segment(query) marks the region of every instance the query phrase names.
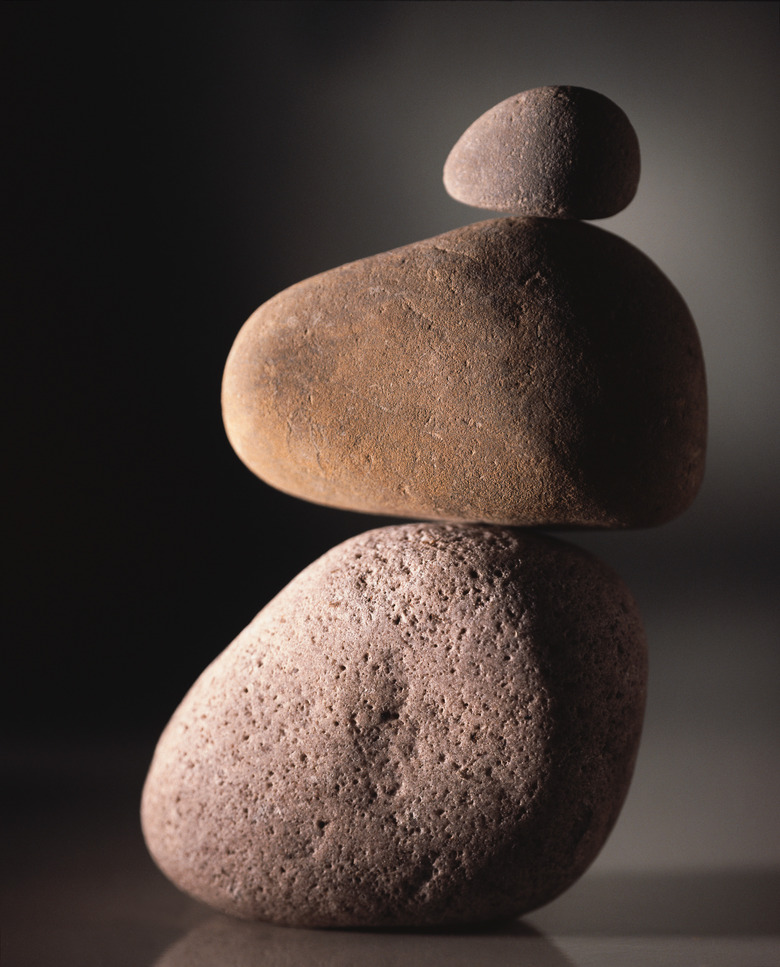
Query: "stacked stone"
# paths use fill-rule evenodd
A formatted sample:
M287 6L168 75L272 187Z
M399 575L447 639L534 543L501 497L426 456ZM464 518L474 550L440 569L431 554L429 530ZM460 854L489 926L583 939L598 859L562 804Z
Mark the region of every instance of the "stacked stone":
M511 97L478 119L454 146L444 170L445 186L460 201L516 216L480 222L318 275L281 293L257 310L238 335L224 371L223 410L227 433L240 458L265 481L291 494L325 505L432 521L375 529L332 549L293 580L201 675L162 734L145 787L141 815L148 847L160 867L181 889L231 915L308 926L430 926L515 917L553 899L586 869L609 835L627 791L639 743L646 688L646 652L641 622L629 591L615 573L583 550L527 529L548 526L624 528L661 524L682 512L697 494L703 470L706 429L705 375L696 329L681 296L653 263L623 240L578 220L611 216L631 202L639 177L638 139L622 111L599 93L554 86Z

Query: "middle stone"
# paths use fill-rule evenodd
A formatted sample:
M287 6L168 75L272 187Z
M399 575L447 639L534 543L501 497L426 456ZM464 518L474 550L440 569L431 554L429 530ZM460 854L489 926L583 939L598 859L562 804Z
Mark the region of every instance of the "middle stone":
M260 307L242 328L230 353L223 382L223 414L228 437L241 459L260 477L281 490L317 503L372 513L510 524L627 527L661 524L685 510L696 494L703 474L706 430L706 392L701 348L693 320L677 290L645 255L618 237L588 224L529 218L508 218L481 222L326 272L290 287Z

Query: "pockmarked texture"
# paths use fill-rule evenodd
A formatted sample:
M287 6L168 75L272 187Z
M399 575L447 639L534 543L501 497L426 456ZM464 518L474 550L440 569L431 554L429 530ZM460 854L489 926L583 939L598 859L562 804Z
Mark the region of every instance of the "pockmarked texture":
M612 216L627 206L636 194L640 172L640 154L637 136L625 113L607 97L582 87L541 87L510 97L485 113L466 130L451 151L444 168L444 184L449 194L460 202L498 212L551 218L596 219Z
M661 524L683 512L694 498L703 476L706 434L706 390L701 346L691 314L674 286L647 257L619 237L585 223L535 219L497 219L478 223L331 270L290 287L257 309L238 334L225 368L222 400L225 429L234 448L247 466L270 485L309 501L359 511L415 518L454 519L518 525L637 527Z
M628 788L640 735L646 688L646 645L635 603L617 575L590 555L563 542L506 529L470 525L410 524L369 531L331 550L294 579L204 672L177 710L160 739L143 792L142 823L149 850L163 872L184 891L226 913L298 926L407 926L472 922L517 916L554 898L577 878L595 857L614 823Z

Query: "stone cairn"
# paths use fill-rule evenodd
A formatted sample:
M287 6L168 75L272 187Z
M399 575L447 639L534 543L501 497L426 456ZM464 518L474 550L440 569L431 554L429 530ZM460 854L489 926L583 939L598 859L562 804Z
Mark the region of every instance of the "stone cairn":
M639 177L638 138L622 110L601 94L574 87L543 87L510 98L479 117L455 145L443 169L446 188L460 202L512 215L484 221L320 274L280 293L255 311L236 338L224 374L223 413L229 440L247 467L273 486L310 502L425 521L375 529L339 545L300 573L199 677L159 740L143 793L142 824L149 850L163 872L184 891L227 914L302 926L361 927L436 926L516 917L553 899L583 873L606 840L626 795L637 753L646 694L646 651L642 626L630 592L610 568L575 546L529 530L542 527L632 528L663 524L687 508L701 483L706 435L706 394L702 355L694 323L679 293L651 261L626 241L581 221L613 215L632 201Z

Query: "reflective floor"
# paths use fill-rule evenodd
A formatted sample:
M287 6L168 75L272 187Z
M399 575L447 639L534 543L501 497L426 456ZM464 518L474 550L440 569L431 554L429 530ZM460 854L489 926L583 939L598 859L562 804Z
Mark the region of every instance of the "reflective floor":
M772 967L780 964L780 870L739 869L670 873L600 871L598 865L560 899L522 921L479 931L439 933L311 931L239 922L216 914L179 893L156 869L145 850L137 819L137 801L150 750L143 745L72 751L65 749L20 753L4 770L11 783L4 793L5 818L2 967L138 967L249 967L313 965L343 967L354 965L469 965L555 967L600 965L664 965L668 967Z

